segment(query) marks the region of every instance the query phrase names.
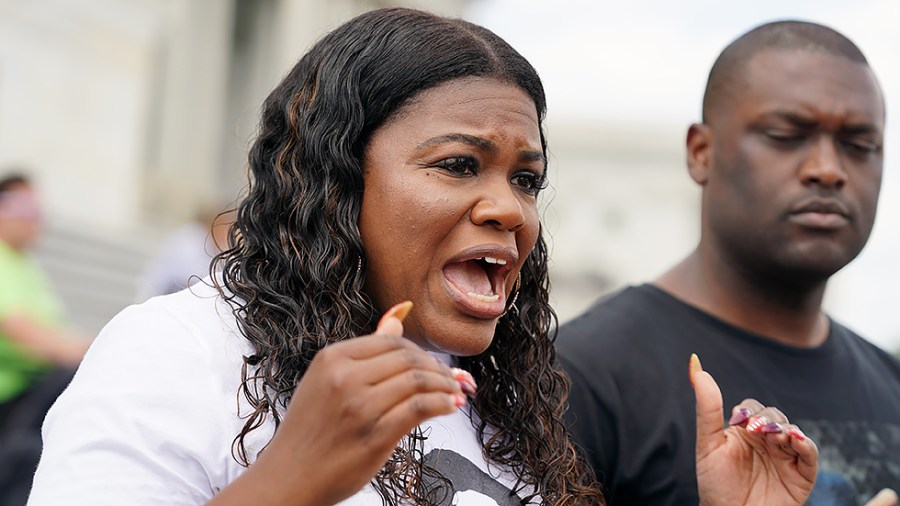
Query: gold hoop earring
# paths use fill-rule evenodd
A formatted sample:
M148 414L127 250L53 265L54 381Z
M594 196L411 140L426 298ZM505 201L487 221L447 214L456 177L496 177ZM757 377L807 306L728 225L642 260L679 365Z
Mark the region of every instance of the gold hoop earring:
M518 297L521 286L521 271L517 277L516 281L513 288L513 295L506 307L506 308L499 318L503 318L505 316L512 310L517 313L518 311L515 305Z

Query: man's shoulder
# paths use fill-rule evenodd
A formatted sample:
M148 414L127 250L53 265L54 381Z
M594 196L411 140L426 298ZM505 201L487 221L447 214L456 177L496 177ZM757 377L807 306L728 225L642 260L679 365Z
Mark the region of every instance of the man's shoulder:
M592 367L616 367L640 356L641 360L652 361L651 355L663 353L682 337L669 332L679 317L678 301L649 284L627 287L603 297L583 313L560 327L557 342L557 350L563 362L584 364Z
M852 356L860 357L862 361L873 366L883 365L892 370L895 375L900 379L900 358L890 353L863 337L853 330L846 326L832 319L831 321L832 331L832 338L840 340L843 347L848 348L853 351Z
M650 285L629 286L604 296L596 301L585 311L578 316L560 326L559 335L560 342L570 342L584 340L592 341L600 335L604 340L615 339L630 339L629 334L639 333L643 335L650 322L666 317L668 304L665 300L666 295Z

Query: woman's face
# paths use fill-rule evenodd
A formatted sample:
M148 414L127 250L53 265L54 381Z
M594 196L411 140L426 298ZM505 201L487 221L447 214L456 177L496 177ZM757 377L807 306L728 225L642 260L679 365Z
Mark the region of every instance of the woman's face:
M476 355L489 347L499 316L503 313L517 276L538 238L539 226L536 201L538 190L544 185L545 169L536 106L529 96L517 87L497 80L482 78L462 78L419 93L374 133L366 149L364 161L364 194L359 226L367 255L366 290L380 312L407 299L415 304L404 322L405 334L428 349L459 355Z

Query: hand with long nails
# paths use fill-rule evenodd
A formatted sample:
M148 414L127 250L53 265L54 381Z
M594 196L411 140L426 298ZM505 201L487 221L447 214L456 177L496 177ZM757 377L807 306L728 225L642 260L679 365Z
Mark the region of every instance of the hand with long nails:
M703 370L697 357L692 355L690 367L690 376L697 400L697 439L696 450L697 478L701 505L707 506L720 505L737 506L763 505L772 506L803 505L811 492L817 475L818 450L814 442L795 425L790 424L786 416L774 407L766 407L752 399L747 399L733 409L728 428L723 428L723 402L721 392L713 377Z
M382 317L375 334L344 341L328 346L319 351L296 388L286 413L273 439L254 464L233 485L243 480L244 486L226 488L210 504L262 503L260 497L273 504L335 504L359 491L381 469L400 440L415 427L427 419L452 413L467 402L465 395L474 395L476 386L473 377L467 372L449 367L403 336L402 320L412 307L411 301L395 305ZM285 486L272 487L271 479L282 475Z

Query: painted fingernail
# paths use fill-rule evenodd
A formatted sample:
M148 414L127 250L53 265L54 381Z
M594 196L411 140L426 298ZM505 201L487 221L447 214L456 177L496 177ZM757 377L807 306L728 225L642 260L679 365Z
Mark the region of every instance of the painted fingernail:
M461 389L465 395L469 396L473 396L476 394L476 390L469 385L468 383L463 381L459 381L458 383Z
M467 371L457 368L451 368L452 377L459 383L460 387L465 394L470 396L475 395L477 389L477 385L472 375Z
M784 428L780 424L772 422L773 423L768 423L762 426L758 431L765 434L774 433L780 433L784 432Z
M771 422L764 416L759 416L751 419L747 425L746 430L750 432L760 432L763 426Z
M695 374L703 371L702 366L698 357L695 353L692 353L690 357L689 366L689 377L692 384L694 383L694 378Z
M389 318L394 317L402 322L408 314L412 308L413 304L411 301L405 301L391 307L388 311L386 311L379 321L376 329L380 329Z
M454 367L450 369L453 377L453 378L460 381L466 381L471 382L474 387L475 385L475 381L473 376L467 371L463 369Z
M729 425L733 426L742 424L748 420L751 414L750 410L746 408L741 408L733 413L729 421Z
M456 407L459 408L465 405L466 403L466 397L460 394L450 394L450 396L451 400Z
M804 441L807 437L799 428L800 427L792 426L787 431L791 436L800 441Z

